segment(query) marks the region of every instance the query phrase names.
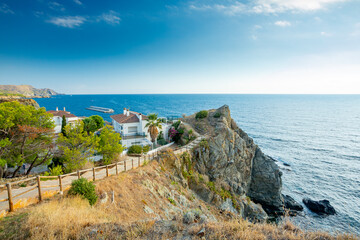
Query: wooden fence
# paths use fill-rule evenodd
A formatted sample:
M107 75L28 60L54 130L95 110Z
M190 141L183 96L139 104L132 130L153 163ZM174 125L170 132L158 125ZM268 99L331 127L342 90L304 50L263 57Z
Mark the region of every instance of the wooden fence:
M47 188L59 188L58 191L63 192L65 186L69 186L71 184L64 184L63 181L64 177L74 176L80 179L85 173L92 172L92 181L110 176L109 170L115 168L115 175L117 175L121 172L118 166L123 166L123 171L127 171L135 167L139 167L146 161L150 161L157 157L158 152L155 153L136 158L127 159L111 164L78 171L70 173L57 176L40 176L40 175L33 177L21 180L15 182L7 183L4 185L0 185L0 189L7 189L7 198L0 199L0 203L8 201L9 207L10 212L14 211L14 199L32 191L36 189L38 190L38 199L40 202L43 200L43 196L42 191ZM13 186L17 186L26 185L30 182L36 183L30 187L31 188L16 194L14 194ZM41 183L47 180L56 180L57 179L59 184L53 185L46 185ZM101 169L105 169L105 176L97 178L96 173Z

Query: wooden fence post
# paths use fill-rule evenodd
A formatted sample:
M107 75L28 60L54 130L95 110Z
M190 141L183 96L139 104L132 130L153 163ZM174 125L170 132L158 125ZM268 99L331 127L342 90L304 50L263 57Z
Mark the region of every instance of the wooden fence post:
M80 171L78 169L77 174L79 180L80 178Z
M62 179L61 175L58 176L59 182L60 192L63 192Z
M132 157L132 170L134 167L134 159Z
M126 172L127 171L126 166L126 162L128 161L124 160L124 171Z
M40 176L37 176L38 190L39 197L39 201L40 201L44 200L42 198L41 187L41 183Z
M118 163L117 161L115 167L116 165L116 175L118 175Z
M11 183L7 183L6 186L7 186L8 196L9 207L9 211L12 212L14 211L12 196Z
M108 165L106 165L106 177L110 176L109 175L108 169Z
M93 181L97 180L96 179L95 176L95 168L91 169L93 170Z

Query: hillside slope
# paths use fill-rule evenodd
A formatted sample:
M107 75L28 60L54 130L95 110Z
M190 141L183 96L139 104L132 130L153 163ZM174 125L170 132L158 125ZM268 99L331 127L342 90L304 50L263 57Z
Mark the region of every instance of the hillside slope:
M252 223L238 217L230 211L220 209L214 205L204 201L193 191L179 182L174 181L172 176L174 163L180 160L180 156L174 156L172 152L167 151L159 157L159 162L154 161L146 166L96 182L97 195L101 196L97 204L91 207L87 201L76 197L72 198L60 195L55 199L49 199L40 204L23 209L0 220L0 239L152 239L280 239L298 240L313 239L327 239L331 240L356 239L356 236L346 235L332 236L326 233L318 232L305 232L287 221L278 225L264 223Z
M0 93L2 92L6 93L21 94L25 96L26 97L50 97L54 95L56 95L60 94L51 89L46 88L42 89L37 89L30 85L0 85Z

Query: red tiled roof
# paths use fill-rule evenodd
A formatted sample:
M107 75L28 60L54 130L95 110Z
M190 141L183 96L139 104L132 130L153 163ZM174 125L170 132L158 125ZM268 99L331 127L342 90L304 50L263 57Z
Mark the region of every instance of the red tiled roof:
M119 114L110 116L112 119L119 123L132 123L139 122L139 120L137 116L132 112L130 112L129 116L123 114ZM140 116L142 116L142 120L147 120L147 116L143 115Z
M65 116L67 118L76 117L75 115L70 113L71 112L64 111L60 111L50 110L46 112L53 114L53 116L57 116L60 117Z

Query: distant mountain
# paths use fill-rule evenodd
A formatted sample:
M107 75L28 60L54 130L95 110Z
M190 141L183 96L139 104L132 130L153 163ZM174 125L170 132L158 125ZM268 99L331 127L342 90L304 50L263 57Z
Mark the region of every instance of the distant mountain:
M11 94L20 94L25 96L26 97L50 97L54 95L58 95L60 94L51 89L46 88L42 89L37 89L30 85L0 85L0 93Z

